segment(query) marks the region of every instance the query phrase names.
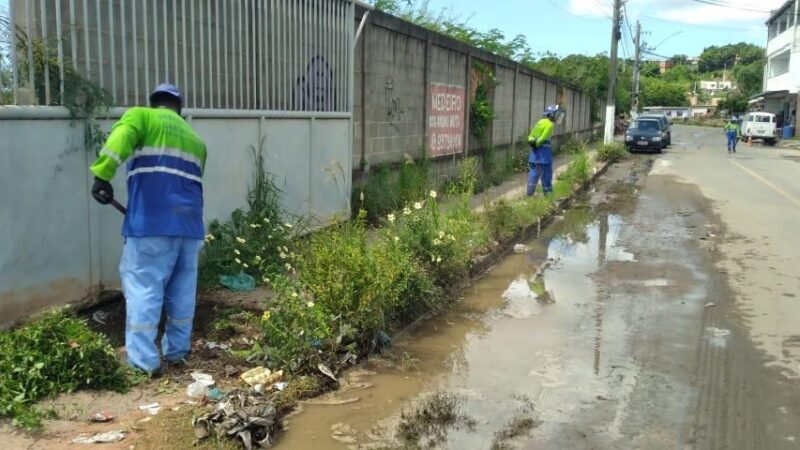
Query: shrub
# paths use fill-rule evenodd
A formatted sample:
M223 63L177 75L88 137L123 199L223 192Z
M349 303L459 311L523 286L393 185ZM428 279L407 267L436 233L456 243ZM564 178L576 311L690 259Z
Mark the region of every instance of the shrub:
M261 152L253 150L255 162L253 176L253 181L248 193L248 210L237 209L232 213L230 221L223 223L215 220L210 224L204 248L201 253L198 271L198 281L201 288L208 289L217 286L221 275L233 275L243 272L252 276L259 282L264 283L270 278L285 271L285 258L290 252L289 248L293 233L291 224L283 223L284 211L281 204L281 191L276 185L274 176L266 172Z
M392 211L396 211L413 199L420 198L424 196L429 184L428 176L430 164L426 159L415 160L407 159L397 171L385 164L378 167L371 173L361 187L353 190L353 205L357 205L355 212L362 210L366 211L366 220L370 223L374 224L378 223L381 217Z
M620 143L615 143L613 144L605 144L598 149L597 152L596 157L598 161L604 161L612 163L616 162L626 157L627 153L624 145Z
M573 155L570 159L567 169L559 178L569 183L570 187L576 184L582 183L588 180L590 175L589 160L588 154L585 152L581 152Z
M575 135L570 134L565 137L564 140L558 148L556 152L557 154L561 154L572 155L579 154L586 151L586 147L584 142L579 139L575 137Z
M514 211L510 204L505 200L499 199L488 206L485 210L485 220L491 237L496 240L500 240L510 235L515 231L517 224Z
M0 416L11 417L15 425L33 429L41 426L41 415L31 406L38 400L82 388L124 390L129 386L127 371L121 364L109 342L104 336L89 329L84 321L62 312L49 313L30 323L10 331L0 332Z

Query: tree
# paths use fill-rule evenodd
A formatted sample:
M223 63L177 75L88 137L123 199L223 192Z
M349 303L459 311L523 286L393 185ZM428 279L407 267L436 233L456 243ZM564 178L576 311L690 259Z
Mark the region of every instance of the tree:
M658 78L645 77L641 79L641 85L640 98L642 106L688 106L687 94L687 86L681 83L668 82Z
M661 75L661 78L666 81L673 82L693 82L697 80L697 75L693 69L686 65L679 65L671 68Z
M721 100L718 106L720 110L726 110L730 114L738 114L742 113L746 111L748 105L748 101L747 97L742 94L729 94Z
M739 64L734 68L733 75L737 82L740 92L747 96L751 96L759 93L762 89L763 82L764 64L764 60L759 60L746 65Z
M640 77L655 77L659 76L660 72L660 68L658 63L651 61L646 61L641 64L640 69Z
M687 65L689 59L688 55L682 54L676 54L669 60L675 65Z
M699 68L701 72L708 72L726 69L731 70L735 65L740 64L747 65L760 60L764 60L764 49L758 46L742 42L737 44L730 44L723 46L711 46L704 49L699 58Z

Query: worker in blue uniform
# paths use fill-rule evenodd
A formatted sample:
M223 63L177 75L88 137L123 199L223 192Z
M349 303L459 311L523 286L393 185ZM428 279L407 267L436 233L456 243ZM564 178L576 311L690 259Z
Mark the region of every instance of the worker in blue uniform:
M537 122L531 130L528 137L528 142L531 148L528 160L529 167L530 168L527 185L527 195L530 196L534 195L536 187L540 180L544 194L550 194L552 191L552 173L553 155L551 138L556 124L560 124L564 116L564 110L557 105L549 105L544 112L544 117Z
M150 97L151 108L137 107L129 109L114 126L97 159L89 168L96 178L91 193L100 204L109 204L115 199L110 181L121 165L126 164L128 200L127 210L122 229L124 243L120 265L121 282L126 302L126 347L128 363L152 375L160 374L161 356L155 343L162 311L166 312L165 332L161 340L162 353L167 362L180 362L189 353L196 295L198 258L204 238L202 177L206 159L206 146L180 114L183 103L182 93L174 85L162 84L155 89Z
M727 149L729 154L736 152L736 145L739 138L739 127L734 118L732 116L728 121L724 127L725 134L727 139Z

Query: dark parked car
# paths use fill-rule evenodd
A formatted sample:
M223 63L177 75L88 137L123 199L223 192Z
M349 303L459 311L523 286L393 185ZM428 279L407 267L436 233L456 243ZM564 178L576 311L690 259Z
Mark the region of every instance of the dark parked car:
M631 123L625 134L625 144L630 151L639 150L648 150L660 153L666 146L664 137L666 133L664 129L663 122L656 118L644 118L640 117Z
M669 119L666 115L662 114L646 114L639 116L639 118L658 119L662 124L663 130L666 134L665 138L665 147L671 145L671 123Z

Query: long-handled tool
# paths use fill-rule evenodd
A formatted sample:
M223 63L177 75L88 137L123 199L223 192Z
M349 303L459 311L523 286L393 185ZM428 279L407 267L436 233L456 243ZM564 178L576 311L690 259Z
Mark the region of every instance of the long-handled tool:
M125 215L127 211L125 207L121 205L116 199L112 200L110 204L117 210L124 215Z

